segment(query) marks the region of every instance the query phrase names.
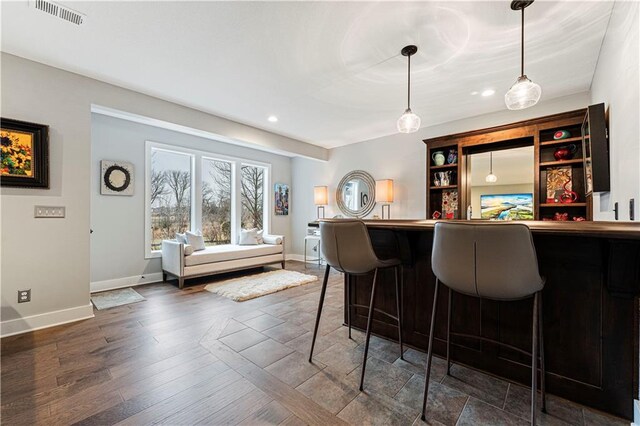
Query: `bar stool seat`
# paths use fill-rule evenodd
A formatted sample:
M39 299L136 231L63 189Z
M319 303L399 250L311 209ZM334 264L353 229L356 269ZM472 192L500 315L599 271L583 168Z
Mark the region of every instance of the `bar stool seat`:
M313 353L328 281L329 272L332 267L338 271L347 275L346 295L347 299L347 322L349 329L349 338L351 338L351 308L355 307L368 308L368 315L364 355L360 386L361 391L363 388L373 316L374 311L384 315L397 321L399 338L400 354L403 360L402 323L402 316L401 263L400 259L379 259L374 252L366 226L361 220L342 220L341 221L320 223L321 239L321 250L327 263L321 291L309 358L309 362L312 362ZM375 298L379 269L395 268L396 316L375 308ZM374 273L370 302L368 306L351 303L349 277L353 275L366 275L372 272Z
M541 293L546 281L539 274L535 248L529 228L523 224L483 224L439 222L435 224L431 261L432 270L436 278L431 319L422 414L422 419L425 420L431 365L439 285L444 284L449 290L447 329L447 375L450 375L450 335L457 335L486 341L503 346L531 356L531 424L536 426L536 407L538 360L540 361L541 377L542 411L546 413L545 374L542 316L542 302ZM485 337L451 332L451 308L453 291L474 297L499 301L512 301L533 298L532 349L530 353L519 348Z

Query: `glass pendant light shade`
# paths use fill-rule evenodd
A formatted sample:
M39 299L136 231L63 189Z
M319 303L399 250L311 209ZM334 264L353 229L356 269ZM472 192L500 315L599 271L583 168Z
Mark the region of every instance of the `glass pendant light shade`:
M495 183L497 180L497 176L492 173L491 173L486 176L485 181L489 183Z
M419 116L412 112L410 108L407 108L397 122L397 128L399 132L404 133L411 133L416 132L420 128L421 120Z
M515 83L505 95L505 101L506 105L509 110L519 110L528 108L537 104L541 96L541 87L537 84L528 79L526 75L521 75Z

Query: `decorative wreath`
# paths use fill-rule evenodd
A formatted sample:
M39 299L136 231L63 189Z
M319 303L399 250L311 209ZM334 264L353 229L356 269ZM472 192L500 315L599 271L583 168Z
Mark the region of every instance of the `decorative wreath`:
M131 179L130 172L125 168L121 166L116 164L116 165L109 166L106 170L104 174L104 183L106 187L113 191L118 192L124 191L130 185ZM109 177L114 171L121 171L125 176L125 180L122 186L118 187L111 184Z

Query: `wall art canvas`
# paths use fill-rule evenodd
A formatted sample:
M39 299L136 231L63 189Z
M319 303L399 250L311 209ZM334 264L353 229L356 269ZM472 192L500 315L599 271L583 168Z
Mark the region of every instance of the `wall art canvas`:
M442 195L442 213L445 219L453 219L457 217L458 205L458 190L443 190Z
M274 201L275 215L289 215L289 198L290 194L289 187L287 184L276 183L274 186Z
M560 202L562 196L565 192L565 183L567 191L572 191L572 167L559 167L555 168L547 168L546 201L548 203Z
M101 160L101 195L117 195L132 196L134 193L134 167L132 163L123 161L119 161Z
M518 194L489 194L480 196L481 210L481 219L506 220L533 220L533 193L520 193Z
M48 126L44 125L2 118L0 122L1 158L0 185L4 187L49 188L49 153Z

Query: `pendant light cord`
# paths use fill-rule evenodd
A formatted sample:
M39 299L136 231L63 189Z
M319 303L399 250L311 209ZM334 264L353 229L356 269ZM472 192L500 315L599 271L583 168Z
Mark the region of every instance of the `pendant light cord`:
M408 105L407 109L410 110L410 69L411 55L408 55L408 87L407 91L408 99Z
M521 76L525 76L524 69L524 30L525 16L524 18L525 11L525 7L522 7L521 22Z

